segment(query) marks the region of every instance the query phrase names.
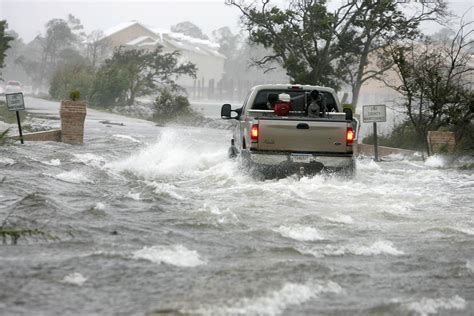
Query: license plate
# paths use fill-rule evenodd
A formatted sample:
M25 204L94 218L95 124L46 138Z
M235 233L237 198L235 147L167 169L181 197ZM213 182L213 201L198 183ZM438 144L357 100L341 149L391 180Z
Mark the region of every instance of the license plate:
M297 163L310 163L312 159L312 155L310 154L291 154L291 161Z

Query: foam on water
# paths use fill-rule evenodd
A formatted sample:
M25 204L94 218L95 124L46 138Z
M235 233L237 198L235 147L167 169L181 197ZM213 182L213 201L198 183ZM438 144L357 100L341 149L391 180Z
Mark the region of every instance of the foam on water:
M148 186L153 187L154 191L157 195L168 197L170 197L177 200L185 200L186 198L182 195L178 193L178 189L175 185L166 183L160 183L152 181L144 181Z
M323 218L329 221L334 223L347 224L352 224L354 223L354 219L351 216L347 215L333 215L335 216L323 217Z
M92 153L86 153L84 154L74 154L75 159L72 159L73 162L78 162L82 163L86 165L89 165L93 167L99 167L103 166L106 160L102 157Z
M309 226L299 225L293 225L289 226L281 226L274 230L282 235L282 236L300 241L311 241L322 240L325 238L314 228Z
M267 293L265 296L253 298L244 298L235 303L228 306L220 306L205 308L198 311L193 311L199 314L224 315L278 315L284 312L289 306L300 305L312 299L316 298L323 293L341 293L342 289L336 282L329 281L325 283L309 283L305 284L291 283L285 283L281 289Z
M74 285L81 286L86 282L88 278L83 276L81 273L75 272L68 275L67 275L63 278L63 282L66 283Z
M420 301L412 302L404 304L405 308L422 316L433 314L437 314L440 309L449 310L464 310L466 307L466 302L461 296L456 295L450 298L439 298L435 299L423 297Z
M131 136L127 135L115 134L117 135L113 135L113 137L121 139L123 139L137 143L138 143L142 142L140 141L135 138Z
M468 260L466 263L466 268L472 272L474 272L474 263L472 261Z
M52 159L49 161L42 161L43 164L51 166L59 166L61 165L61 161L58 159Z
M98 202L94 207L95 210L104 211L106 209L106 205L104 203L100 202Z
M80 184L81 183L92 183L94 182L81 172L80 171L72 170L73 171L65 172L61 173L53 177L65 182Z
M140 201L141 197L141 194L140 193L136 193L128 192L126 195L126 197L136 201Z
M185 247L181 245L176 245L172 246L160 246L144 247L143 249L136 251L132 254L132 259L143 259L151 261L151 262L160 264L163 263L181 267L194 267L205 264L207 262L202 259L198 252L194 250L190 250Z
M355 255L362 256L387 255L397 256L404 255L404 252L399 250L394 247L392 242L384 240L379 240L368 246L364 245L353 244L344 246L327 245L323 248L312 248L300 247L296 249L302 253L312 255L316 257L331 256Z

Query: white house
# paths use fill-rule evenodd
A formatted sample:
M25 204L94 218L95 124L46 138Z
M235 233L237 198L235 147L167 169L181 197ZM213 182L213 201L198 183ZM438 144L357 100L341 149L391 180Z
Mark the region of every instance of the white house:
M191 62L195 64L197 68L197 80L207 81L213 79L217 82L221 79L224 73L224 66L225 56L219 53L219 45L211 41L194 38L180 33L175 33L168 30L150 27L142 24L136 21L130 21L118 25L104 31L104 35L101 41L113 48L120 47L120 46L140 49L153 50L158 46L162 46L164 52L180 51L181 55L179 59L180 62ZM187 77L182 77L178 83L186 87L192 87L194 84L194 79Z

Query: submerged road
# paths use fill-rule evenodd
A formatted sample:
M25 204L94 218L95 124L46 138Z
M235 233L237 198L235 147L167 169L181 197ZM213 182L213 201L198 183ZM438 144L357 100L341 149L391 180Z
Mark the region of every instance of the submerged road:
M133 315L156 314L238 315L473 315L474 305L474 171L457 169L441 157L432 157L425 162L405 160L400 156L379 164L367 159L357 160L357 175L352 179L319 175L308 178L259 181L239 169L239 164L226 158L231 131L227 130L169 125L161 128L149 122L88 110L84 146L74 146L53 142L19 144L0 147L0 221L4 227L27 230L31 233L19 238L15 246L8 237L0 247L0 315ZM26 98L27 106L42 114L58 111L58 103ZM102 124L103 119L124 125Z

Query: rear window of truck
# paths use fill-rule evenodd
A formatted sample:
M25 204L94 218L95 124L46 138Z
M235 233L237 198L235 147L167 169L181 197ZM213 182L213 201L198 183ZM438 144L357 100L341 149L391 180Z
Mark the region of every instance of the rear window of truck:
M258 110L267 110L267 102L269 94L277 94L284 93L289 94L291 98L292 106L293 111L305 111L307 106L310 102L310 97L309 95L311 91L298 91L283 89L279 90L263 90L259 91L255 99L251 109ZM328 111L338 111L336 103L334 98L332 94L328 92L322 91L318 91L324 94Z

